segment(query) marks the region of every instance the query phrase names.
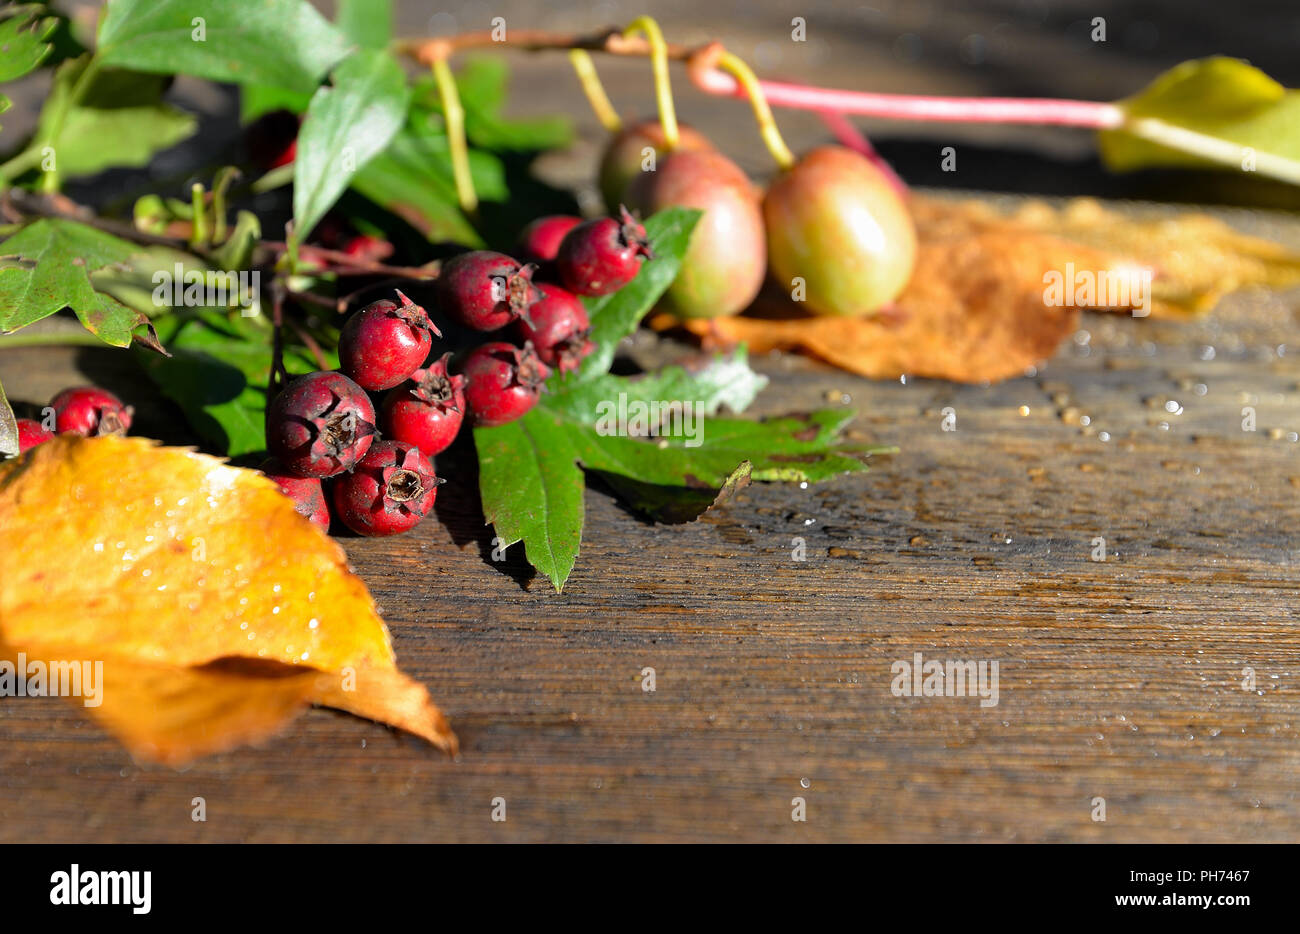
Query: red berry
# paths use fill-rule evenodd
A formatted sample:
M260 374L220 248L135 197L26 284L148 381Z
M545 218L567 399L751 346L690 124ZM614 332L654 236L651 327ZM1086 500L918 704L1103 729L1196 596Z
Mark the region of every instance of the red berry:
M342 252L350 256L375 261L381 261L391 256L394 251L393 245L388 241L365 234L359 234L348 239L342 247Z
M556 258L561 241L568 232L583 222L580 217L564 215L549 215L535 219L524 228L520 235L518 247L518 253L531 263L547 263Z
M119 398L106 390L88 386L65 389L53 398L50 404L56 415L55 427L57 432L91 436L114 434L123 436L132 424L133 408L124 405Z
M645 260L653 256L643 225L625 208L620 208L621 219L609 217L588 221L571 230L562 241L556 261L560 278L565 287L578 294L592 296L610 294L624 286L636 276Z
M424 455L431 457L445 450L454 440L462 424L466 407L464 388L466 380L463 375L448 375L447 368L450 353L426 368L415 372L413 379L390 391L381 405L381 422L385 435L398 441L416 445Z
M431 333L441 337L425 310L399 291L400 305L390 300L380 300L372 303L348 319L341 332L339 340L340 370L364 389L378 391L393 387L410 377L424 362L428 355L432 340Z
M521 349L506 342L488 342L471 351L460 364L459 369L468 381L465 392L473 424L484 427L502 425L522 417L536 404L550 370L541 362L530 344Z
M266 415L267 448L293 474L311 477L328 477L350 469L363 457L373 441L375 414L370 399L360 387L345 375L332 371L319 371L294 379L271 402Z
M259 469L269 479L276 483L284 494L294 501L296 511L323 530L328 531L330 523L330 518L321 481L317 478L296 476L275 459L271 459L264 462Z
M33 447L53 438L54 434L45 428L41 422L32 419L18 418L17 423L19 447L19 453L23 453Z
M531 265L522 265L505 254L488 251L477 251L457 256L444 263L437 282L437 292L440 308L465 326L482 331L495 331L526 314L538 295L531 279L534 269Z
M413 527L433 508L439 481L430 462L415 445L384 439L374 443L353 472L333 483L332 498L336 516L355 533L367 536L381 536L402 533Z
M588 316L581 301L570 292L552 284L538 284L542 297L530 311L530 321L519 321L516 327L522 341L531 343L541 361L548 366L557 367L561 373L576 370L583 359L595 346L588 338L590 327Z

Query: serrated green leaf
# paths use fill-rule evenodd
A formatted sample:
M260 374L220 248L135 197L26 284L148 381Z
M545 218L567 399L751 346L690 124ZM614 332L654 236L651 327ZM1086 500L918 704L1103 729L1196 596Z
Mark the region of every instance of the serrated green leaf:
M53 148L58 172L63 177L86 176L110 167L144 167L154 154L192 135L198 125L194 117L163 102L162 97L167 78L116 69L97 71L76 102L66 102L90 61L89 56L63 63L56 72L55 82L41 116L36 138ZM48 124L65 106L66 112L59 128Z
M693 209L673 208L657 213L644 223L655 258L646 262L631 283L611 295L583 299L591 324L591 338L597 347L584 361L576 375L577 381L586 381L609 371L619 340L633 332L676 277L695 225L703 212Z
M80 223L59 219L40 219L0 244L0 256L8 261L0 270L0 333L8 333L70 307L89 330L107 343L124 347L131 342L133 329L148 322L147 317L94 288L89 274L112 264L126 263L139 247Z
M296 234L303 241L347 187L354 175L386 148L405 121L410 94L402 69L387 51L361 51L351 56L332 73L332 86L320 88L314 95L300 130L294 172L294 210Z
M1111 169L1128 170L1160 165L1189 166L1219 165L1300 183L1300 92L1286 88L1261 71L1238 59L1215 57L1181 63L1160 76L1139 94L1119 102L1127 121L1122 129L1099 132L1099 148L1104 161Z
M263 317L245 317L237 312L202 311L164 317L159 323L160 337L172 354L170 358L139 350L138 361L163 394L178 404L199 436L214 449L233 457L264 450L266 393L271 371L271 324ZM318 368L312 357L301 347L291 344L284 348L284 363L290 374L306 373ZM331 357L327 362L337 366L337 358Z
M305 0L110 0L98 32L98 58L105 64L164 74L185 73L214 80L245 84L262 84L310 93L324 76L347 53L347 39Z
M524 418L499 427L475 429L484 516L507 546L523 540L528 562L550 579L557 591L561 591L579 552L584 515L584 481L567 428L560 420L536 410Z
M19 15L0 20L0 83L14 80L34 70L49 56L53 46L47 41L58 27L58 19L54 17L36 19L34 15Z

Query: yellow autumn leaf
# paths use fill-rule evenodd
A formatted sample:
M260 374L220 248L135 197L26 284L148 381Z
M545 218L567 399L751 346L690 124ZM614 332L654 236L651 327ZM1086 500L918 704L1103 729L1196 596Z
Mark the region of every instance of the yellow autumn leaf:
M187 449L162 447L141 438L59 436L0 469L0 660L102 662L102 704L85 707L140 759L174 764L273 735L309 703L328 705L400 727L454 753L456 737L423 688L399 672L388 633L363 582L349 571L341 547L293 510L293 504L264 476Z

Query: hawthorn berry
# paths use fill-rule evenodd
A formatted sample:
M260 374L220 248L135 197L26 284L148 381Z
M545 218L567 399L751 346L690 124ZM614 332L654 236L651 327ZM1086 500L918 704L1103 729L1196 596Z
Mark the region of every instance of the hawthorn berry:
M454 440L463 422L466 409L465 377L459 374L448 374L449 353L428 367L417 371L410 380L391 390L384 398L380 412L381 425L386 436L395 440L416 445L424 455L431 457L445 450Z
M268 451L292 473L306 477L330 477L350 469L363 457L373 441L375 416L373 405L363 389L347 376L335 371L318 371L294 379L271 401L266 414L266 436Z
M429 459L414 445L392 440L382 440L374 443L352 472L333 483L331 492L335 516L353 531L364 536L384 536L404 532L415 526L432 509L440 482Z
M410 377L424 362L429 353L433 335L442 337L424 309L398 290L400 304L386 299L373 302L349 318L341 332L339 340L340 370L364 389L378 391L393 387Z
M526 317L537 296L532 279L534 266L521 264L505 254L488 251L476 251L453 257L444 264L437 282L437 297L442 310L467 327L481 331L495 331L522 317Z
M131 426L134 410L112 393L96 387L85 386L66 389L55 396L50 403L55 412L55 430L60 433L70 433L86 436L96 436L113 434L124 435Z
M19 452L20 454L54 437L54 433L46 429L40 421L20 417L16 421L18 430Z
M294 501L296 511L323 530L328 531L330 523L330 517L321 480L315 477L304 477L298 476L286 469L283 464L274 459L269 459L258 468L268 478L278 485L282 493Z
M552 261L556 258L561 241L568 232L582 223L582 218L568 215L546 215L538 218L529 223L521 232L517 249L519 254L527 261L540 264Z
M576 370L583 359L596 346L588 339L590 328L589 320L581 300L566 290L553 284L538 284L542 297L530 310L530 320L517 322L516 328L522 342L531 343L541 361L548 366L558 368L561 373Z
M505 342L489 342L474 349L460 362L459 370L467 380L465 394L473 424L484 427L501 425L523 417L537 402L550 370L539 359L530 343L521 348Z
M582 295L595 296L609 294L623 287L635 277L645 260L653 256L644 226L624 207L620 209L620 218L607 217L588 221L572 229L562 240L556 262L561 283L570 291Z

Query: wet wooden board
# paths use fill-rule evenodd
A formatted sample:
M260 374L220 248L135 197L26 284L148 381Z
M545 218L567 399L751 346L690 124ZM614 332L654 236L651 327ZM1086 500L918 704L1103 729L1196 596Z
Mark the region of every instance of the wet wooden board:
M1188 325L1085 316L1082 331L1039 374L984 389L931 382L868 383L789 356L757 361L774 380L755 412L774 413L844 402L861 411L853 432L903 449L865 475L812 487L756 485L699 523L650 525L591 489L585 547L563 596L514 560L495 566L464 463L440 494L440 519L403 538L345 543L388 617L403 668L427 684L458 728L464 753L453 763L411 738L338 713L312 710L274 744L205 760L182 773L139 766L70 705L41 699L0 703L0 839L168 841L343 840L1295 840L1300 827L1295 777L1300 766L1300 630L1296 580L1300 484L1295 337L1296 300L1265 296L1231 300L1212 317ZM88 372L119 387L156 421L146 388L110 351L30 350L0 352L0 381L35 399ZM895 697L891 665L922 658L999 662L998 705L982 708L977 697ZM191 821L193 798L206 799L207 823ZM806 800L807 822L791 821L793 798ZM1255 409L1257 431L1242 431L1243 406ZM643 357L685 352L672 346L639 348ZM492 821L493 799L505 798L507 821ZM641 690L644 668L655 669L656 691ZM1097 537L1105 537L1106 561L1092 560ZM1093 821L1096 798L1105 799L1106 822ZM945 407L955 414L955 431L943 431Z

